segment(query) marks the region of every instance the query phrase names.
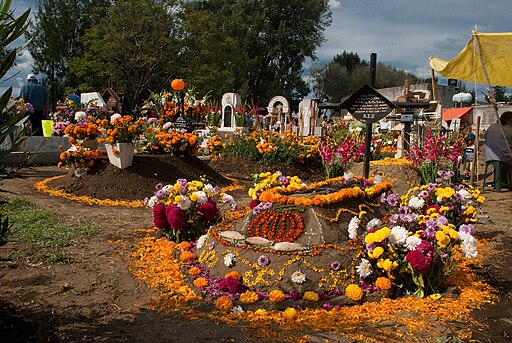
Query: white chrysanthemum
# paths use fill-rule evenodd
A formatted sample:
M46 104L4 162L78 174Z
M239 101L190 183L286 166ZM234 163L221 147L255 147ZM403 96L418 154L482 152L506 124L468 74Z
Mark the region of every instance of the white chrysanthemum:
M474 258L477 256L478 252L476 246L476 241L474 237L470 235L469 236L470 238L463 240L461 246L467 258Z
M366 227L367 231L368 230L378 226L381 223L380 219L377 218L373 218L373 219L369 221Z
M75 118L74 116L76 122L80 122L82 120L87 118L87 116L86 112L81 111L77 111L75 114Z
M405 228L401 226L394 226L391 230L390 235L388 238L389 242L394 245L404 245L408 236L408 230Z
M206 193L210 195L211 193L211 195L215 194L215 188L214 186L210 184L206 184L203 188L203 189Z
M166 122L163 126L162 128L165 130L169 130L172 126L172 123L170 122Z
M71 145L71 147L66 150L69 152L77 152L78 150L77 146L75 145Z
M120 115L122 114L116 113L112 115L110 119L110 123L112 124L117 120L123 117Z
M204 245L206 241L207 237L207 235L202 235L202 237L201 235L197 241L196 247L199 249L201 249Z
M421 209L425 204L425 200L415 196L416 197L413 197L409 200L408 205L409 206L415 209Z
M186 196L185 195L181 196L181 201L178 201L176 204L177 206L183 210L187 210L190 207L191 203L190 199Z
M405 244L406 248L410 251L411 251L415 250L417 246L421 243L421 238L420 238L416 236L410 236L406 238Z
M304 283L306 280L306 276L299 270L297 271L295 271L291 276L291 278L292 282L300 284Z
M167 195L169 192L173 187L173 185L168 185L170 184L166 185L161 189L165 192L166 192Z
M230 194L223 193L222 196L222 200L220 200L224 203L235 203L235 201L233 197L234 196L228 195Z
M200 204L206 203L208 200L207 194L203 191L198 191L193 193L194 194L197 196L197 202Z
M236 255L233 253L226 253L228 254L224 255L224 262L225 266L230 267L234 265L236 261Z
M155 208L154 207L157 203L159 201L158 197L154 196L152 196L148 201L147 206L151 208Z
M474 239L474 238L470 233L462 231L458 231L458 238L462 241L464 241Z
M472 197L470 193L465 189L460 189L462 190L457 191L461 199L461 202L464 204L469 203L472 199Z
M369 261L369 260L363 258L360 263L356 268L356 270L361 278L365 278L372 274L372 267L370 262Z
M357 236L357 228L358 228L360 223L360 219L358 217L354 216L349 223L348 228L349 239L355 239Z
M245 312L244 311L243 308L239 305L235 305L237 306L233 306L233 308L231 310L231 314L236 314L234 315L241 313Z

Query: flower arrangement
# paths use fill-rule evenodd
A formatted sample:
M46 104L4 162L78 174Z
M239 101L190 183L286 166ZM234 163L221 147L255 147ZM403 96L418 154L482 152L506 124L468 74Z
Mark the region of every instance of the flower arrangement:
M164 122L155 118L141 118L137 121L136 125L139 129L140 134L138 142L138 149L140 153L159 154L176 154L188 156L196 156L199 149L199 140L197 135L182 130L172 129L170 122Z
M109 144L120 143L132 143L138 138L139 134L138 128L133 119L133 117L128 115L122 116L118 114L113 114L109 121L106 119L98 120L98 124L103 134L104 141Z
M93 150L83 147L79 145L72 145L68 150L61 153L60 156L60 161L58 164L59 169L60 167L72 168L79 171L77 174L79 175L81 171L85 172L89 171L94 164L96 160L102 156L102 151L99 149Z
M462 152L462 140L452 138L446 134L436 134L430 131L422 142L417 142L413 143L407 153L413 164L419 170L424 184L435 183L439 170L450 170L454 172L454 176L458 168L457 164Z
M11 115L14 116L20 115L25 116L30 114L34 112L34 109L31 103L26 102L21 98L19 98L12 106L10 109Z
M393 280L393 286L403 293L412 292L417 298L440 291L441 285L455 266L453 256L457 247L461 247L467 258L472 258L477 255L473 224L476 220L476 206L484 201L478 190L464 185L447 185L441 183L412 188L408 193L400 198L396 193L381 195L381 201L391 207L391 215L384 221L375 221L367 226L367 230L363 238L366 256L360 260L357 269L360 277L366 284L375 281L375 286L381 289L390 288L384 278Z
M64 134L70 137L70 143L75 144L78 142L82 142L85 140L95 140L99 136L100 132L99 128L96 123L96 121L93 117L89 117L79 121L77 124L71 124L67 125L64 131Z
M144 200L145 205L153 209L155 226L163 231L166 237L176 242L187 241L194 241L206 232L210 226L215 224L220 220L221 216L218 205L218 202L225 204L233 210L236 209L236 204L230 195L222 192L219 188L203 181L179 179L173 184L164 186L161 184L157 184L155 194L150 198Z
M68 99L64 102L58 102L56 107L56 111L50 114L50 116L53 121L52 136L64 136L64 132L67 126L73 122L74 122L75 112L76 112L74 103Z
M207 114L206 119L207 123L209 127L219 127L221 123L221 119L222 115L220 110L212 110Z
M252 177L254 181L253 187L249 188L248 194L252 199L257 201L261 193L266 190L276 187L283 187L290 190L297 190L305 186L301 179L296 176L291 177L284 175L281 171L277 171L273 173L269 172L264 172L253 174Z

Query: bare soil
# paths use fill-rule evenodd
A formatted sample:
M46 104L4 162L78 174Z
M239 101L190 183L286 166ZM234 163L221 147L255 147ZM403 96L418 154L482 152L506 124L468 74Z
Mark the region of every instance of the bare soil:
M144 208L100 207L55 197L35 191L34 182L65 173L53 166L22 169L20 178L1 180L0 195L12 198L24 198L42 209L57 213L63 220L73 223L88 222L99 227L99 232L91 237L78 239L61 252L69 258L66 263L51 264L38 262L38 257L46 252L40 246L21 242L10 242L0 248L0 342L254 342L263 341L250 332L250 328L239 325L226 326L209 319L184 320L179 313L160 313L151 309L151 297L157 295L143 283L134 278L128 269L129 251L114 243L121 241L128 247L138 238L133 229L152 227L152 212ZM474 342L509 342L512 335L512 276L510 263L512 256L512 231L510 225L512 202L512 192L505 190L498 194L487 189L484 195L488 198L482 209L481 222L477 228L479 237L488 239L495 254L478 272L499 291L499 301L474 312L474 317L483 325L474 331ZM87 181L94 184L97 198L103 182L118 180L118 184L110 189L107 198L128 198L126 193L116 194L115 189L129 189L133 184L132 177L148 178L147 186L128 192L139 199L152 194L156 182L171 183L178 177L196 178L175 165L168 166L174 173L171 179L152 178L147 163L143 163L140 171L128 170L122 175L96 177ZM197 162L198 170L211 170L224 175L249 180L248 172L260 171L253 162L234 159L220 167L214 163ZM309 333L309 342L331 341L351 342L343 337L334 337L321 333ZM77 179L70 174L51 186L69 190ZM301 171L305 180L323 177L312 171ZM234 193L236 198L244 198L245 190ZM275 170L283 166L272 166L262 170ZM295 170L282 170L291 176Z

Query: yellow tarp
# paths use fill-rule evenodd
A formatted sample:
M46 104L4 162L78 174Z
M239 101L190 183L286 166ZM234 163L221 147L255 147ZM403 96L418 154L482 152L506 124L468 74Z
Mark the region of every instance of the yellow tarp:
M441 75L448 78L487 84L475 39L477 39L489 79L490 85L508 86L512 86L512 32L500 33L485 33L473 32L473 36L459 55L449 62L438 58L430 57L430 67Z

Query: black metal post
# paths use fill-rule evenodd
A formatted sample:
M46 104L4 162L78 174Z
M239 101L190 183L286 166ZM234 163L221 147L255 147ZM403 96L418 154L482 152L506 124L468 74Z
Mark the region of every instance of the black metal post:
M369 171L371 155L371 149L372 127L372 123L367 121L366 126L365 148L364 157L364 162L363 173L364 178L369 178ZM371 53L370 58L370 86L375 88L376 70L376 61L377 53Z

